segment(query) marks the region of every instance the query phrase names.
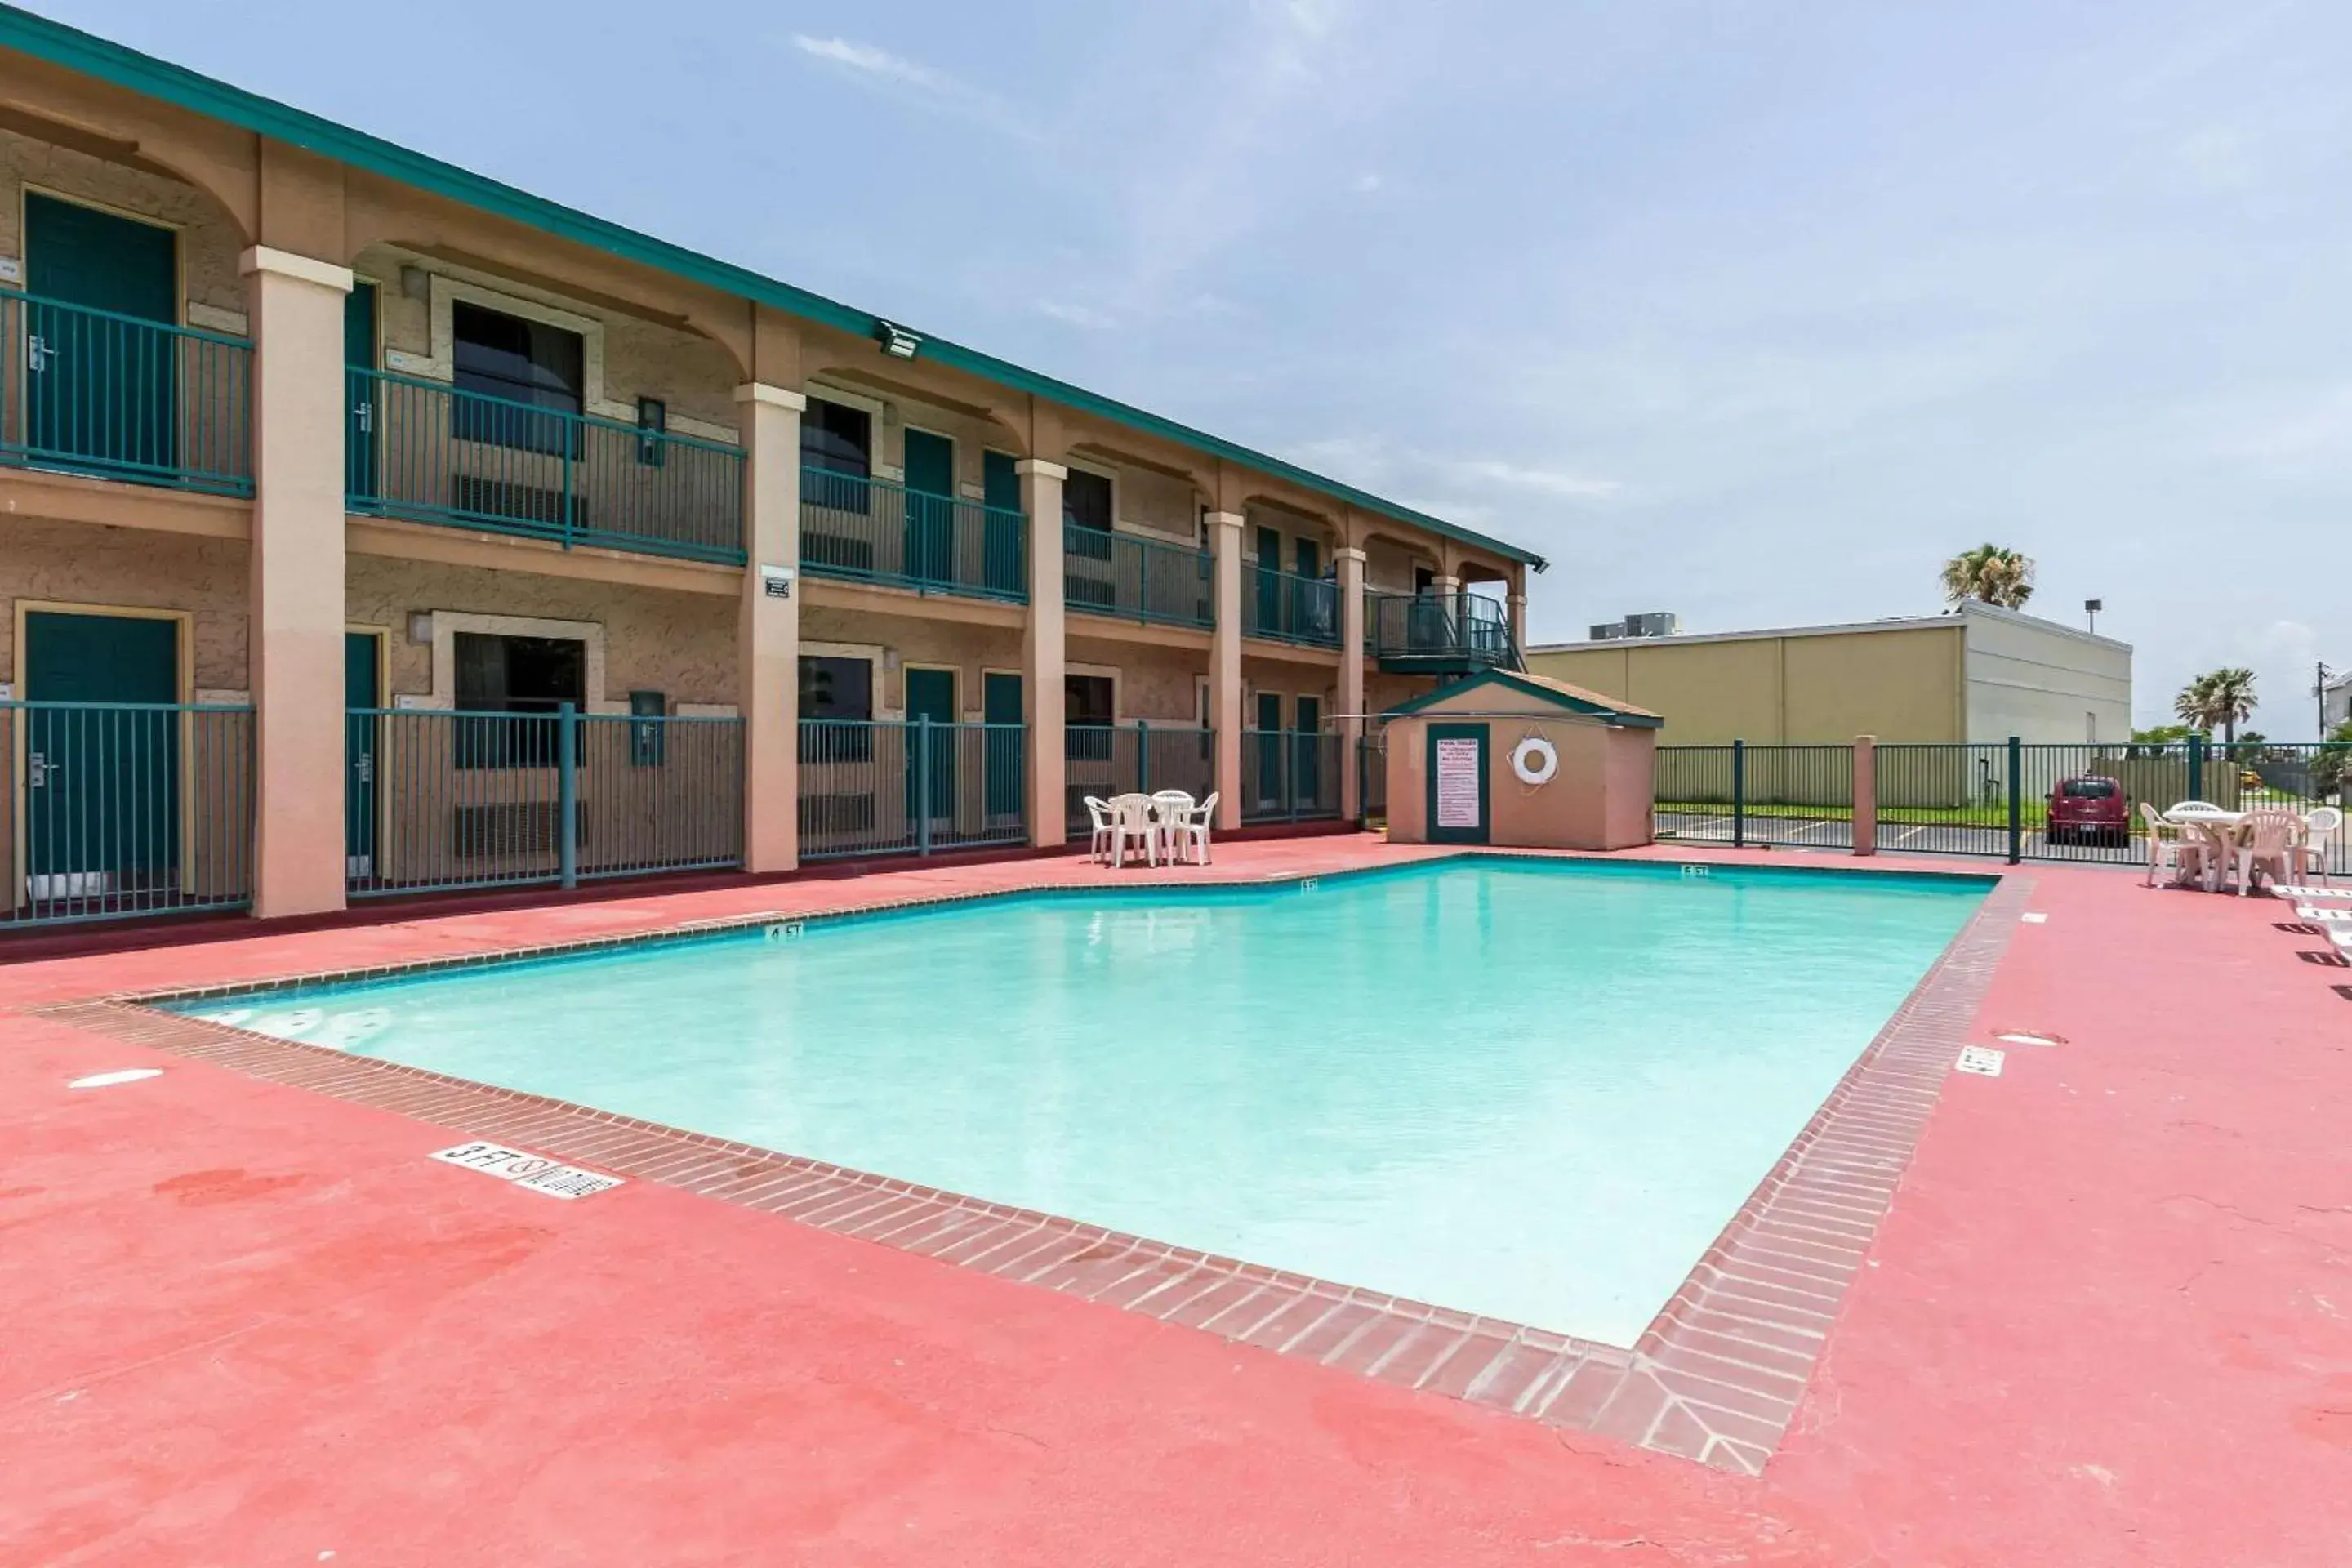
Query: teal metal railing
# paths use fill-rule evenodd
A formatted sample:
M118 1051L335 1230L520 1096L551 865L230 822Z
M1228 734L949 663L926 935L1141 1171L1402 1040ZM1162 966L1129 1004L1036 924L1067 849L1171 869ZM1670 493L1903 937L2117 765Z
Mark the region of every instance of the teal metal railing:
M356 367L347 370L346 490L350 510L635 552L732 563L744 562L743 453L739 447L463 391L444 384Z
M1241 738L1241 818L1244 825L1273 821L1335 817L1339 814L1342 776L1341 735L1328 731L1244 730Z
M1122 725L1066 725L1065 737L1066 836L1076 839L1089 834L1092 821L1084 801L1090 796L1107 800L1120 794L1181 790L1202 801L1216 789L1214 731L1205 727L1138 721Z
M901 485L819 467L803 468L800 569L809 575L863 581L935 593L1024 602L1027 599L1026 518L1017 510L987 506L981 501L910 490Z
M799 849L803 859L906 854L927 855L950 849L1014 845L1027 841L1025 724L940 723L920 719L893 721L802 720L798 774Z
M0 777L8 780L12 802L0 815L0 931L23 926L236 909L251 903L255 806L253 714L249 708L205 705L0 701Z
M1065 529L1065 596L1069 609L1150 623L1211 628L1214 620L1213 558L1207 552L1068 523Z
M251 344L246 340L0 289L0 463L61 469L102 478L230 495L252 494L250 415Z
M1469 668L1518 668L1520 663L1505 607L1489 597L1464 591L1449 594L1369 594L1366 652L1391 668L1410 669L1419 665Z
M346 713L345 839L347 889L353 898L527 884L572 885L602 879L734 868L741 864L744 774L741 721L735 718L587 714L565 702L551 713L354 709Z
M1338 583L1260 565L1250 568L1244 590L1245 635L1307 645L1337 647L1339 640L1340 616Z

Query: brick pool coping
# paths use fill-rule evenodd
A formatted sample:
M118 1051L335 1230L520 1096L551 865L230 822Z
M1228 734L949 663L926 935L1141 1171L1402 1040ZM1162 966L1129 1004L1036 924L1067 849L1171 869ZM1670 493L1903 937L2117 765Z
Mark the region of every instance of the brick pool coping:
M2032 886L2027 878L2004 874L1632 1347L1620 1347L1363 1289L559 1100L161 1011L153 1004L592 952L655 942L1042 892L1100 891L1057 882L895 899L846 899L824 908L676 923L640 931L205 986L126 993L29 1009L61 1023L633 1178L652 1181L1352 1373L1755 1476L1779 1447L1832 1327L1845 1289L1858 1273ZM1153 885L1270 888L1360 871L1326 871Z

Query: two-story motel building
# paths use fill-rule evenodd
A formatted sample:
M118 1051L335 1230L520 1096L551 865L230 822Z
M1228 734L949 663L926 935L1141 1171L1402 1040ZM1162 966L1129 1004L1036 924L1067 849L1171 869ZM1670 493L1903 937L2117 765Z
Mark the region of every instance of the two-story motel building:
M0 837L0 924L228 905L271 917L329 910L368 894L704 866L783 872L807 856L1066 840L1086 795L1168 784L1220 795L1220 825L1357 813L1361 718L1458 671L1517 659L1532 553L1080 388L609 223L17 10L0 7L0 661L10 805Z

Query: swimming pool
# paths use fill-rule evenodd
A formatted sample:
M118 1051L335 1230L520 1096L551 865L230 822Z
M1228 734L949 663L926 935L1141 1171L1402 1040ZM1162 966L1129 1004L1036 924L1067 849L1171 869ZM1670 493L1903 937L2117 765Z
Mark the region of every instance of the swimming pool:
M1622 1345L1631 1343L1977 906L1989 879L1717 868L1700 878L1670 864L1463 859L1273 888L1034 894L806 925L790 941L751 932L351 985L178 1004L178 1011L777 1149L1257 1262Z

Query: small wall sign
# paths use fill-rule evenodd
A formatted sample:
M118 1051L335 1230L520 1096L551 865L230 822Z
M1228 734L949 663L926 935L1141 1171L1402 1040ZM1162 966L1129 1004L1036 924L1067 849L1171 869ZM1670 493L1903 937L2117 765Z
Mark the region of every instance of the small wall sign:
M790 599L795 573L793 567L762 563L760 570L764 596L773 599Z

